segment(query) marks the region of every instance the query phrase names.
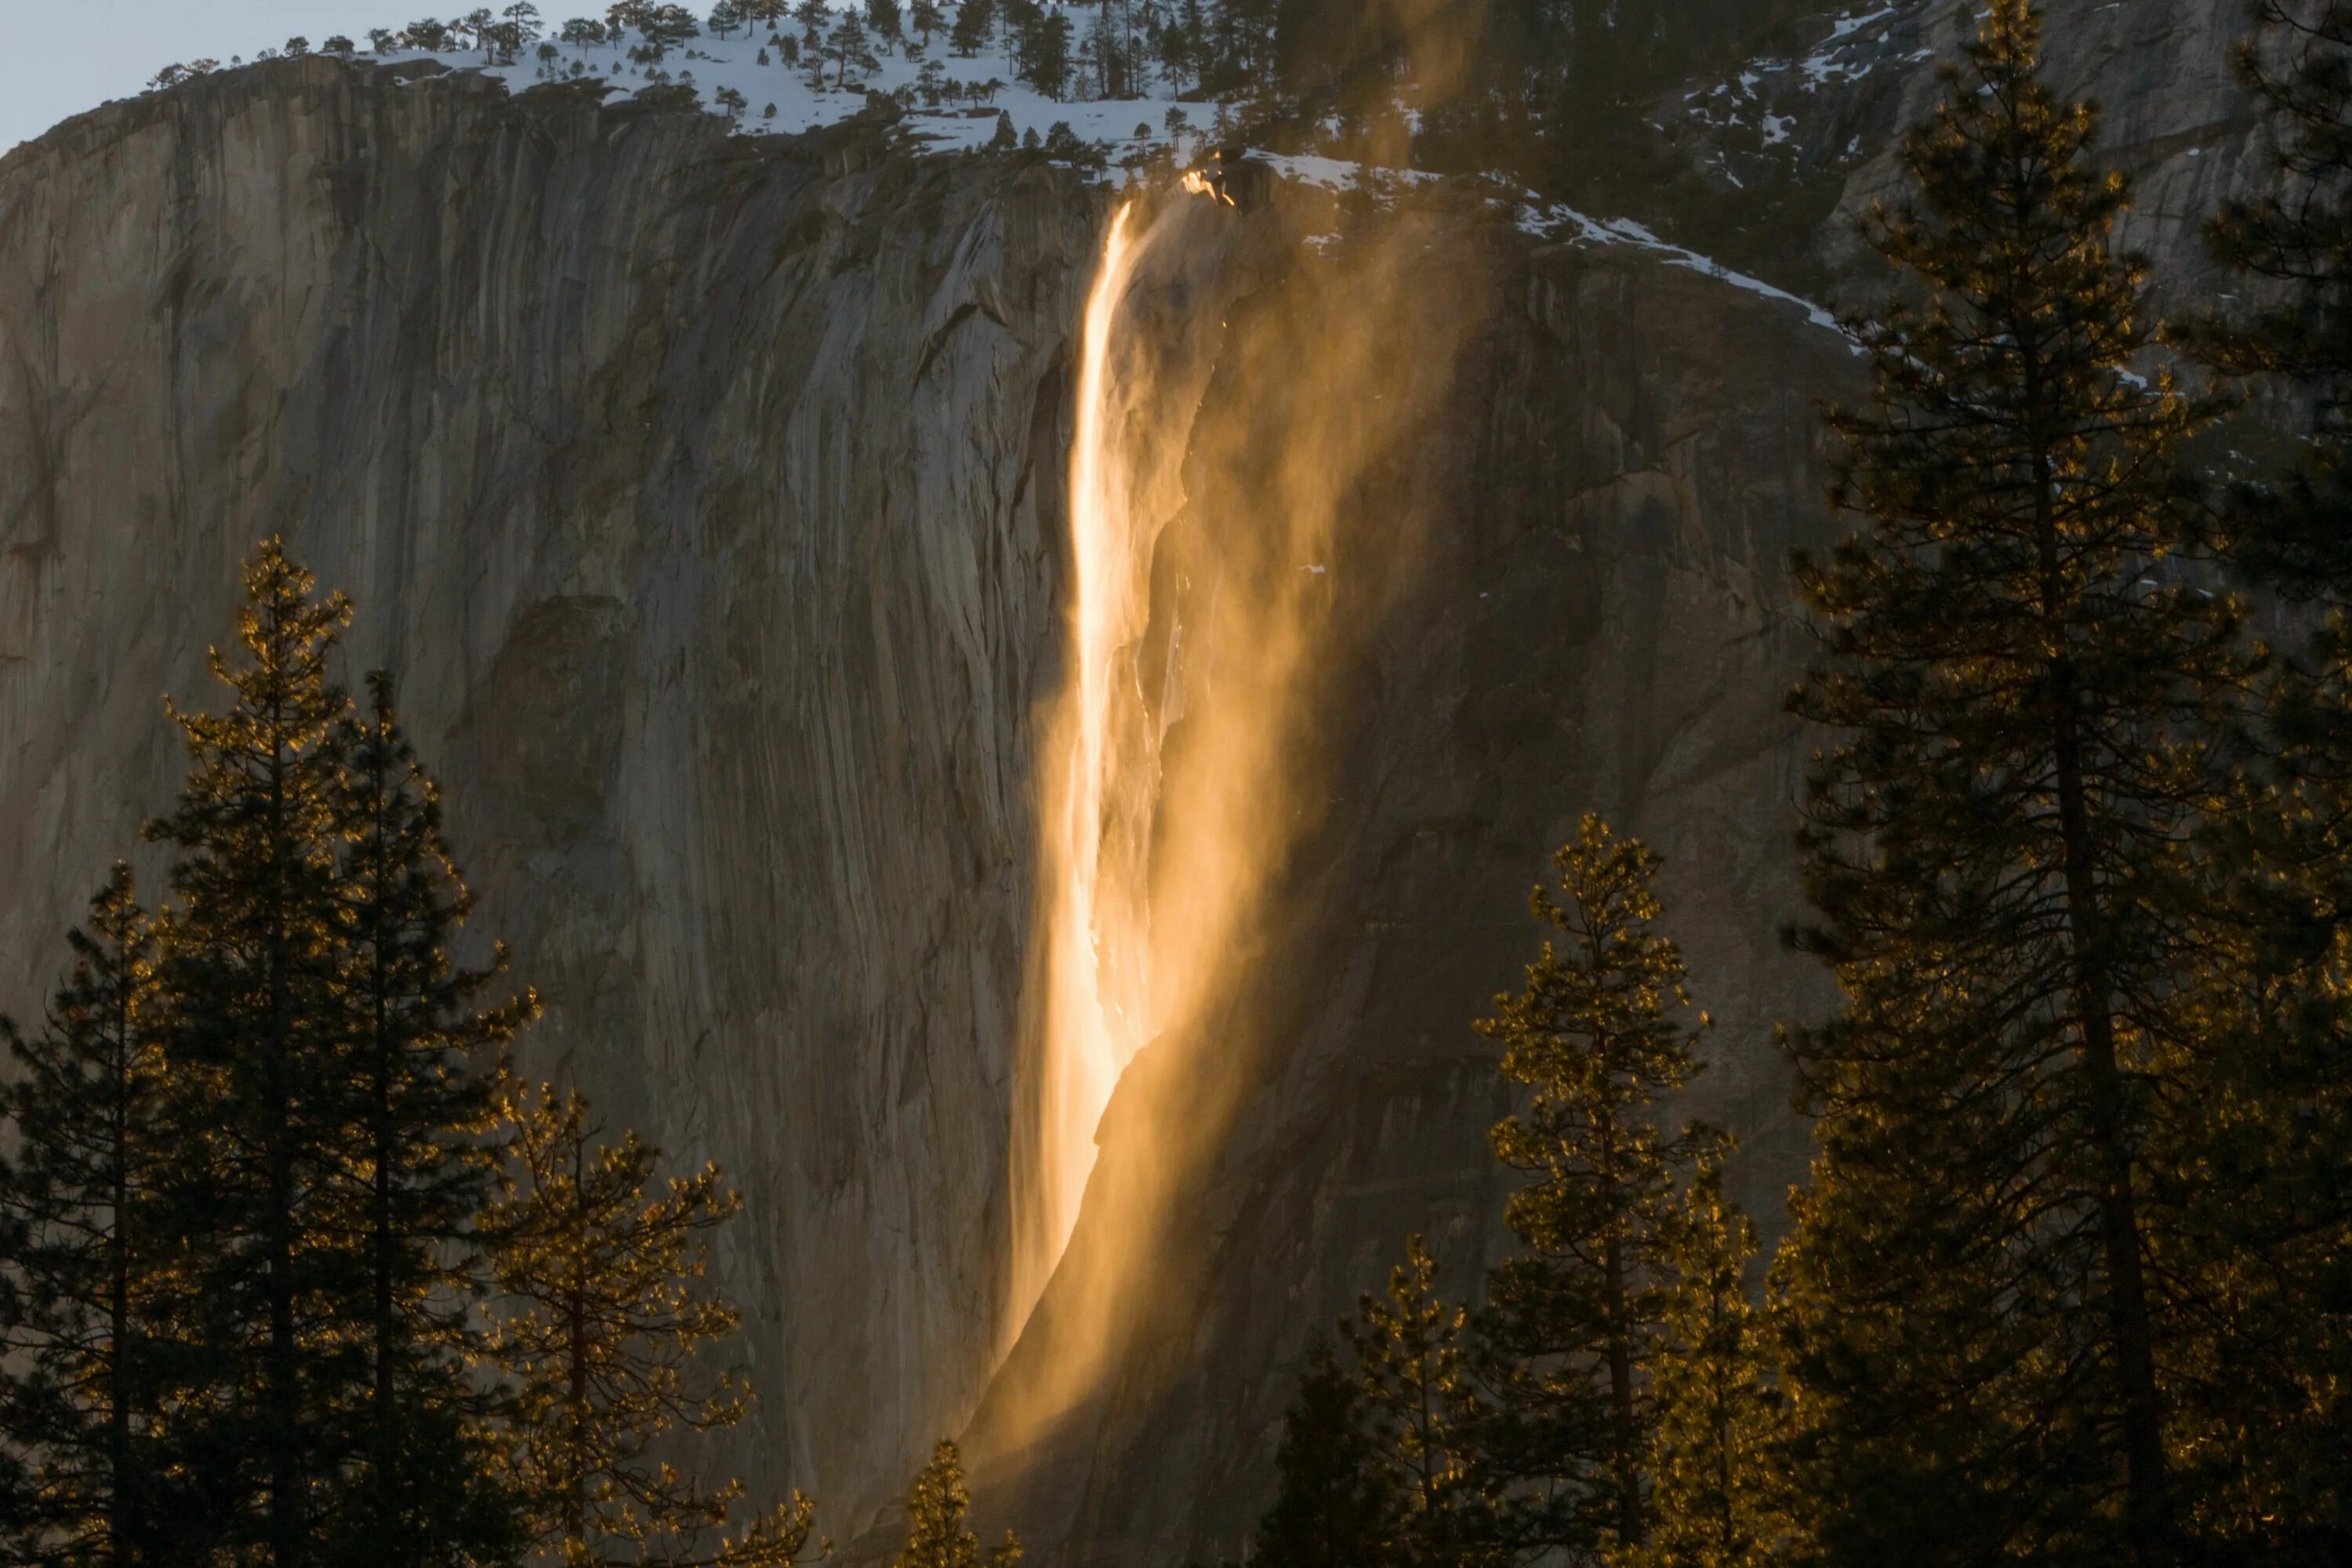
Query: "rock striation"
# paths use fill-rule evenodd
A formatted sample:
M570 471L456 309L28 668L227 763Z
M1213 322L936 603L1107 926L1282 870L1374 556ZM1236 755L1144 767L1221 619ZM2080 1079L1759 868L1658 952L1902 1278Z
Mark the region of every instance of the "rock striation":
M228 635L238 563L271 532L359 603L349 670L393 666L480 902L476 939L502 938L550 1004L523 1066L572 1079L686 1162L720 1160L750 1199L719 1258L761 1404L716 1459L821 1495L830 1532L878 1547L893 1497L935 1436L991 1423L1055 1355L1055 1289L1028 1335L1005 1319L1011 1123L1034 972L1034 790L1046 704L1059 687L1071 345L1108 199L1074 172L1033 160L909 156L880 119L783 142L731 137L710 118L310 58L232 72L80 118L0 162L0 1011L36 1012L83 900L174 788L183 763L159 701L208 702L204 648ZM985 1480L983 1523L1020 1525L1042 1562L1174 1566L1242 1555L1307 1335L1377 1283L1418 1230L1464 1289L1492 1258L1504 1185L1484 1136L1505 1106L1476 1018L1539 941L1522 902L1581 812L1597 808L1664 853L1671 921L1717 1026L1691 1107L1743 1134L1738 1194L1769 1220L1806 1157L1770 1026L1827 1005L1822 978L1779 944L1800 903L1788 844L1810 744L1779 710L1809 650L1788 586L1788 551L1829 539L1818 403L1860 386L1849 347L1795 308L1637 247L1538 244L1441 195L1387 241L1393 268L1356 323L1382 351L1353 395L1406 409L1348 489L1357 521L1329 566L1328 656L1294 762L1307 787L1271 898L1216 1016L1139 1058L1104 1121L1101 1191L1166 1158L1150 1291L1128 1313L1096 1396ZM1344 321L1349 245L1302 246L1333 214L1286 196L1244 214L1182 301L1226 329L1187 442L1196 531L1243 521L1265 458L1327 427L1280 374ZM2159 177L2142 237L2182 289L2200 287L2191 221L2254 170L2244 103L2204 62L2237 8L2058 5L2065 58ZM1218 1110L1176 1153L1139 1130L1197 1124L1211 1075ZM1875 116L1916 115L1928 68L1917 62ZM1848 212L1885 183L1876 161L1853 171Z

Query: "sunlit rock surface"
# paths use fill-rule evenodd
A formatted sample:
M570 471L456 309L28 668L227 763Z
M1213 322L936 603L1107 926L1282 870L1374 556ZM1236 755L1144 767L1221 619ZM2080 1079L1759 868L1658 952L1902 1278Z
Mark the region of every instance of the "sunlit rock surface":
M932 1438L990 1420L1056 1352L1043 1329L1003 1364L1008 1125L1030 957L1039 719L1058 684L1069 355L1107 200L1066 169L900 156L876 125L783 143L730 139L719 122L307 59L242 71L83 118L0 163L0 1010L33 1015L63 961L62 930L183 771L160 698L212 701L203 650L229 637L238 563L272 531L360 603L350 670L394 664L491 935L550 1002L523 1065L575 1079L684 1161L721 1160L750 1199L719 1258L762 1404L719 1459L823 1498L828 1531L867 1541ZM1522 900L1582 810L1600 809L1664 852L1671 922L1717 1026L1693 1106L1745 1136L1738 1191L1769 1223L1805 1155L1769 1029L1823 1005L1822 978L1779 944L1800 907L1787 845L1810 743L1779 712L1809 648L1788 590L1790 546L1827 538L1817 402L1858 389L1859 362L1802 311L1628 247L1550 246L1439 202L1398 249L1402 306L1362 321L1394 345L1394 379L1356 392L1415 398L1412 436L1361 477L1362 521L1331 574L1330 661L1301 758L1298 840L1216 1028L1147 1049L1111 1107L1097 1182L1111 1193L1141 1159L1126 1128L1181 1124L1212 1078L1233 1094L1150 1239L1162 1261L1097 1394L982 1490L982 1524L1020 1523L1040 1561L1170 1566L1241 1553L1306 1339L1425 1232L1462 1290L1493 1256L1503 1191L1484 1133L1506 1106L1475 1019L1538 942ZM1197 293L1243 341L1280 342L1345 267L1296 243L1329 215L1287 198L1241 215ZM1222 364L1187 440L1206 462L1306 426L1264 384L1278 354ZM2212 116L2195 94L2122 105L2138 146ZM2204 188L2182 184L2151 221L2167 258Z

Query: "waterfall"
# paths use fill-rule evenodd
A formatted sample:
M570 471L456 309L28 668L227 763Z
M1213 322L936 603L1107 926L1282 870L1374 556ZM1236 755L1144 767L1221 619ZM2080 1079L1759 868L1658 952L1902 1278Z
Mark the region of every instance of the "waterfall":
M1012 1158L1012 1254L999 1372L982 1424L989 1445L1009 1453L1040 1438L1090 1395L1149 1293L1169 1279L1158 1250L1172 1196L1212 1153L1248 1084L1261 1043L1241 997L1258 981L1268 888L1330 799L1315 731L1346 574L1337 550L1366 473L1396 452L1408 402L1360 395L1395 381L1400 363L1360 309L1386 310L1386 266L1328 290L1300 293L1313 256L1272 216L1246 215L1213 185L1123 205L1107 228L1079 337L1068 497L1069 542L1062 687L1041 746L1038 784L1038 905Z
M1069 480L1071 581L1065 692L1047 748L1041 802L1045 1005L1033 1095L1034 1163L1016 1197L1013 1321L1025 1319L1067 1246L1096 1159L1096 1131L1120 1075L1150 1037L1152 1026L1148 849L1157 794L1156 736L1140 702L1135 653L1150 623L1152 547L1178 498L1139 494L1138 476L1150 467L1135 451L1136 370L1120 355L1121 307L1160 228L1138 236L1131 202L1113 218L1085 314Z

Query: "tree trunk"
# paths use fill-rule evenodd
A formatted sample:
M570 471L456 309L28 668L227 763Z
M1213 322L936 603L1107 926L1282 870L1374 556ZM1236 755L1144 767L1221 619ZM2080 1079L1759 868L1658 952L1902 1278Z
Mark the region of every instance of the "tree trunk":
M134 1045L126 994L118 1004L114 1088L110 1131L112 1227L108 1321L109 1390L108 1461L110 1514L109 1535L110 1556L116 1568L126 1568L132 1559L131 1542L140 1539L140 1483L134 1475L131 1449L132 1384L131 1350L129 1203L131 1147L129 1115Z
M268 957L269 995L265 1068L265 1139L268 1187L264 1219L268 1345L265 1384L269 1428L267 1437L271 1554L275 1568L300 1568L304 1527L299 1492L299 1371L292 1278L294 1186L289 1056L292 1048L288 871L290 856L286 782L285 721L282 701L273 701L270 715L273 730L270 791L275 858Z
M372 758L370 784L374 819L373 921L370 977L374 1085L371 1232L373 1377L372 1441L378 1529L390 1529L398 1513L394 1488L396 1435L394 1357L395 1337L393 1268L393 1167L395 1156L392 1097L394 1050L389 1032L383 903L390 868L385 864L388 830L383 810L386 790L378 752Z
M1638 1445L1630 1325L1627 1321L1627 1294L1621 1239L1611 1237L1604 1253L1604 1290L1611 1328L1607 1356L1610 1373L1619 1539L1627 1547L1641 1545L1644 1533L1637 1455Z
M2118 1058L2107 954L2104 950L2105 912L2096 882L2074 684L2062 659L2052 679L2053 753L2056 776L2076 1016L2090 1097L2089 1121L2099 1190L2096 1201L2102 1259L2107 1278L2106 1323L2116 1363L2130 1524L2139 1559L2150 1568L2170 1562L2172 1528L2162 1433L2162 1405L2157 1380L2126 1119L2126 1087ZM2037 454L2037 521L2044 617L2063 629L2063 595L2052 464L2045 454Z
M566 1542L585 1541L584 1494L587 1468L589 1382L587 1310L584 1268L585 1215L568 1259L572 1272L567 1314L568 1347L568 1386L572 1428L564 1502L564 1527ZM577 1209L583 1203L585 1135L574 1140L572 1203Z

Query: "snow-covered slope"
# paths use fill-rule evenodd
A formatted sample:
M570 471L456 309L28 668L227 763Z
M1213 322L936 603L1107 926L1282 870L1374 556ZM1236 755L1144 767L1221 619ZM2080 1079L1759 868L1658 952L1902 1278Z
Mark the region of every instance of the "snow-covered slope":
M395 50L372 57L389 64L430 60L501 79L517 91L551 80L602 79L614 96L667 84L688 87L712 112L728 112L725 90L741 96L737 128L747 134L793 134L841 122L866 107L873 93L893 97L907 112L908 131L942 152L982 147L996 134L1000 115L1009 117L1015 133L1043 138L1065 122L1079 140L1101 147L1113 161L1166 147L1183 158L1197 154L1222 116L1220 104L1164 99L1055 100L1017 80L1017 68L999 41L967 58L950 52L946 33L935 33L928 48L911 33L895 47L873 40L873 68L848 70L806 55L790 64L782 39L798 40L797 25L786 23L782 29L743 26L724 38L706 33L653 64L631 57L639 40L578 46L551 42L555 56L542 58L539 42L524 47L514 64L493 63L479 49Z

